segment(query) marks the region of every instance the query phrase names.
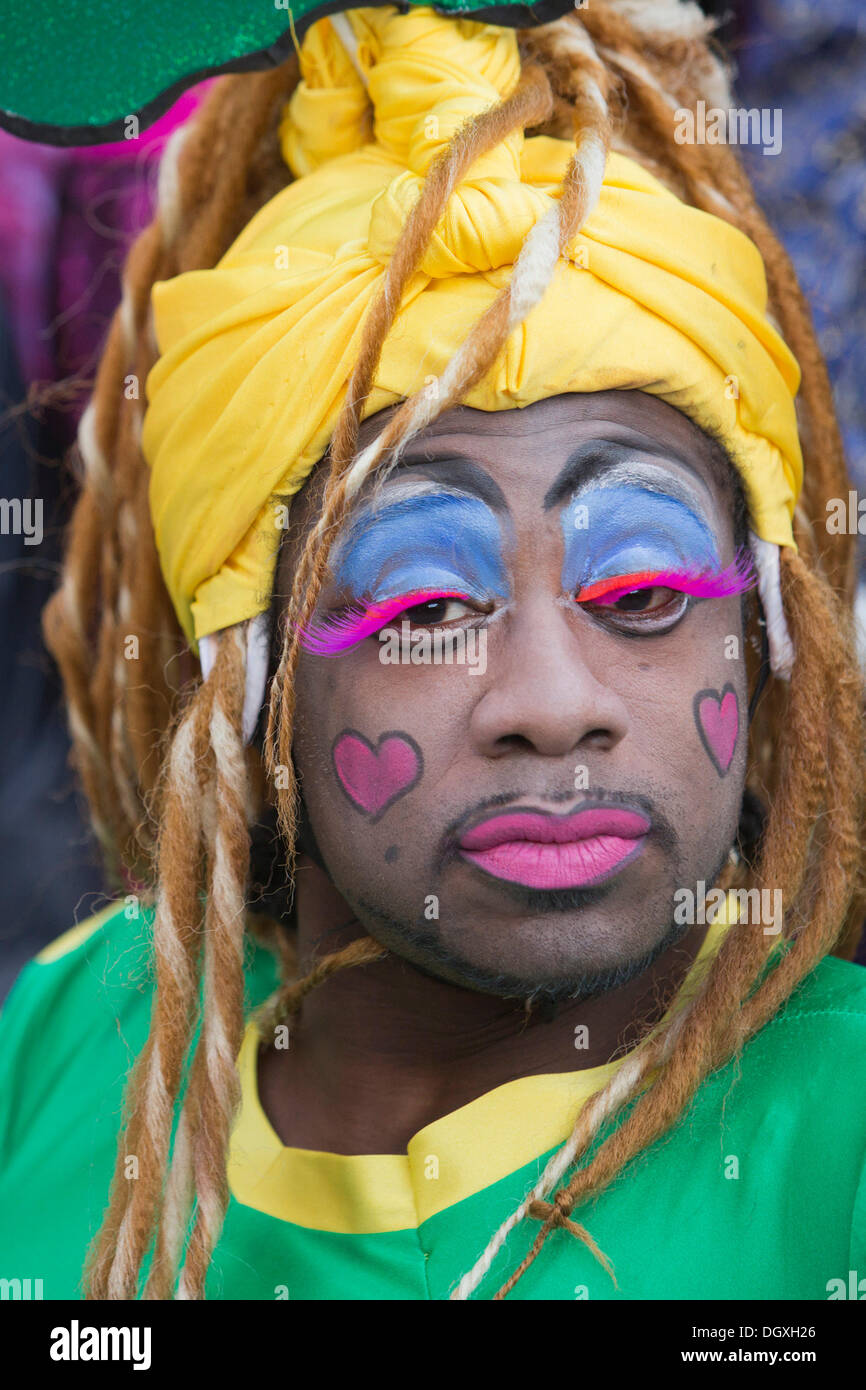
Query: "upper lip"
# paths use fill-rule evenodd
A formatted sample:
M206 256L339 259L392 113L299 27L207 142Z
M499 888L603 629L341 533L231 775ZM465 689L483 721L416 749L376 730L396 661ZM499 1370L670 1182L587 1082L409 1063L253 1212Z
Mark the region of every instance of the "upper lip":
M460 849L476 851L489 849L505 843L523 840L544 843L567 843L603 836L614 836L625 839L638 839L650 831L651 823L645 814L636 808L624 805L614 806L593 805L578 808L561 816L537 808L520 806L502 810L477 822L461 832L458 842Z

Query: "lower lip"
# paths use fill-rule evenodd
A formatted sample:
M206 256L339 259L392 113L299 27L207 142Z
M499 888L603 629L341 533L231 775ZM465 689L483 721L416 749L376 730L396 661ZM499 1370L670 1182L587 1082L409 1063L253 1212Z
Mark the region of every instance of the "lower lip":
M618 872L642 851L646 836L627 838L611 835L599 835L591 838L560 843L546 843L528 840L508 841L484 850L460 850L461 856L493 877L540 890L565 889L591 886L603 882Z

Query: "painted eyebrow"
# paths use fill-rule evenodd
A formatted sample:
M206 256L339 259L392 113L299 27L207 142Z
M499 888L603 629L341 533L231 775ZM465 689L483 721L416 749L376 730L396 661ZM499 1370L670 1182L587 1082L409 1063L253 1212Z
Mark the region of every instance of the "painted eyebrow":
M585 486L600 474L609 470L613 465L638 461L641 457L648 456L669 461L673 459L688 469L705 493L711 494L703 477L687 460L673 450L652 443L632 445L609 441L586 441L571 452L559 474L545 494L543 505L546 512L571 497L577 488ZM672 478L664 491L686 503L695 501L691 495Z
M478 498L495 511L508 514L509 510L505 495L491 476L473 458L450 450L442 455L421 454L407 449L407 454L401 457L391 476L396 478L403 470L417 469L434 478L441 483ZM382 490L381 499L384 505L387 495L387 490Z

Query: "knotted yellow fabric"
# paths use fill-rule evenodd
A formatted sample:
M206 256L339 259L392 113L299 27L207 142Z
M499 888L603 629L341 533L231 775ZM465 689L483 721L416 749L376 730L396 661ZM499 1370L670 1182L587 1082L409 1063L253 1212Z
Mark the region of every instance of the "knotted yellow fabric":
M154 286L153 307L160 357L148 378L143 448L151 469L151 508L163 573L181 622L191 642L268 607L284 505L326 451L356 358L363 322L432 160L463 122L511 94L521 73L516 37L511 29L385 7L347 12L358 46L353 60L328 18L311 27L301 47L302 81L285 109L279 135L294 181L259 211L215 269L190 272ZM803 477L794 406L800 369L766 316L766 280L761 256L749 238L719 219L684 204L634 161L611 152L599 202L560 260L541 302L509 339L487 376L462 397L467 405L488 411L520 407L554 394L622 388L645 390L671 403L723 442L742 473L757 535L779 545L792 545L791 520ZM439 374L510 276L527 231L554 205L574 146L567 141L517 132L473 165L449 202L384 346L364 416L404 399Z

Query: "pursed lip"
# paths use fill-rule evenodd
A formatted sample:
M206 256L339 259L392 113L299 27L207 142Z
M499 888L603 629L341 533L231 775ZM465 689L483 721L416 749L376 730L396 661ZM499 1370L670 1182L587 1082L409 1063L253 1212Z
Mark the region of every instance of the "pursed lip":
M460 834L457 847L461 857L493 877L539 889L562 889L584 887L600 883L619 871L640 853L652 826L645 814L630 807L597 805L558 815L534 808L514 808L480 820Z

